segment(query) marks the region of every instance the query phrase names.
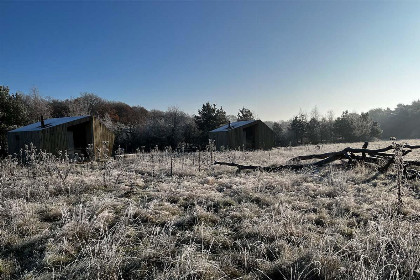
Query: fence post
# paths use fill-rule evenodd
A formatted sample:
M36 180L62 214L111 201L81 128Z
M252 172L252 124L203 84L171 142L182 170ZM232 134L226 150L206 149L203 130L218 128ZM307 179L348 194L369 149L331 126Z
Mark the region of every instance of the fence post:
M173 158L171 155L170 159L171 157L170 168L170 175L172 178L173 172Z

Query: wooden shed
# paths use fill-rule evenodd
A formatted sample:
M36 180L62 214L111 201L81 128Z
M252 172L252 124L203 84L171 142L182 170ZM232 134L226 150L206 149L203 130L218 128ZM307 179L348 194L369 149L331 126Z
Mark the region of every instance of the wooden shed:
M240 121L228 124L209 132L209 138L215 140L216 147L219 151L223 145L224 148L232 149L243 148L250 150L259 149L271 149L274 145L274 132L265 123L260 120L250 120L248 121Z
M60 151L66 151L71 156L77 153L86 155L88 145L92 144L97 157L99 148L103 150L104 144L107 145L109 157L111 155L115 136L106 126L93 116L78 116L74 117L52 118L28 125L8 132L7 136L8 140L8 148L9 154L18 154L21 148L33 142L36 148L50 153L56 154Z

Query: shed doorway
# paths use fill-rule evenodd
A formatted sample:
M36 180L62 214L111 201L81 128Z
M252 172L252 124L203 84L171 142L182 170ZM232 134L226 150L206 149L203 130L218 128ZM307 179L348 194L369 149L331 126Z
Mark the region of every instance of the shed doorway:
M80 124L74 125L67 128L68 147L68 151L74 155L74 153L78 153L80 155L87 155L86 151L87 145L92 143L90 135L90 129L89 122L85 122Z
M255 149L255 140L256 126L251 126L249 127L244 129L243 131L245 135L245 147L247 150L251 150Z

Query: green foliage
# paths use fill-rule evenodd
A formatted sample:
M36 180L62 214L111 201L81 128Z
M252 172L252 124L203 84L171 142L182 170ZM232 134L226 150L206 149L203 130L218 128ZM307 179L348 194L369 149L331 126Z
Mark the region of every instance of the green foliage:
M321 138L321 124L315 117L311 118L307 125L307 136L309 141L313 144L317 144L320 142Z
M70 116L70 111L68 106L65 101L53 99L53 100L50 101L51 115L51 117L55 118L59 118L63 117Z
M370 136L374 138L378 138L382 135L383 131L380 126L378 122L374 121L373 122L370 129L371 129L370 132Z
M344 111L342 116L337 119L334 124L334 131L337 140L342 141L348 142L361 141L366 141L371 139L374 137L379 137L381 133L381 130L377 123L373 122L368 113L361 113L360 115L355 113L348 113L348 111Z
M201 110L198 110L198 115L194 116L195 124L196 122L197 128L201 131L200 140L201 144L206 143L208 138L208 132L215 129L228 122L225 112L221 106L219 110L216 106L216 104L212 105L208 102L202 105Z
M385 139L389 139L391 137L395 137L398 139L411 139L420 138L420 100L417 100L408 105L400 104L399 103L395 109L386 108L388 109L377 108L369 111L369 114L373 120L378 123L378 125L383 131L381 136Z
M328 119L324 117L324 118L321 119L320 124L319 132L320 134L320 142L324 142L328 143L333 142L333 138L334 136L333 132L334 120L332 119Z
M280 146L284 146L288 144L287 141L287 137L285 129L284 129L280 123L276 122L275 121L272 128L275 136L275 145Z
M17 93L13 94L9 94L9 88L4 86L0 86L0 148L0 154L5 154L7 150L7 131L11 130L27 123L26 111L23 100L22 95Z
M293 118L290 122L288 129L290 135L283 134L282 143L286 144L290 142L294 145L305 144L312 144L338 142L368 141L374 138L378 138L381 136L382 130L378 122L373 121L368 112L359 114L355 113L349 113L348 111L344 111L341 116L334 120L332 116L328 117L329 118L324 117L319 120L318 117L312 117L308 122L306 115L301 113Z
M237 116L237 120L240 121L253 120L255 119L253 113L248 109L244 107L241 110L240 108Z
M304 142L304 138L306 130L307 123L307 119L305 114L301 113L293 118L290 124L289 130L290 130L292 137L292 143L296 145L297 144L303 144Z
M342 117L338 117L334 123L334 132L338 140L343 140L344 142L347 138L348 141L355 141L354 132L356 118L355 114L349 114L348 111L344 111L341 116Z

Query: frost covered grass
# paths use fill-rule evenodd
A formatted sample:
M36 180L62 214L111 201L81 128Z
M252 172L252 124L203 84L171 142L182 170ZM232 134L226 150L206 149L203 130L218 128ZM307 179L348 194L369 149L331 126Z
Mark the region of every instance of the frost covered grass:
M210 165L210 153L173 155L171 176L171 154L161 153L139 154L105 162L78 164L56 159L33 161L24 167L11 159L2 160L0 166L0 279L416 279L420 278L420 182L408 181L403 188L403 209L398 212L394 172L376 177L376 169L360 165L350 169L335 165L298 172L263 173L258 171L236 173L236 168ZM288 159L298 155L341 150L347 146L361 147L361 143L274 149L270 151L213 153L215 160L257 165L285 164ZM388 142L370 143L372 148L388 146ZM409 157L419 159L420 155L413 152Z

